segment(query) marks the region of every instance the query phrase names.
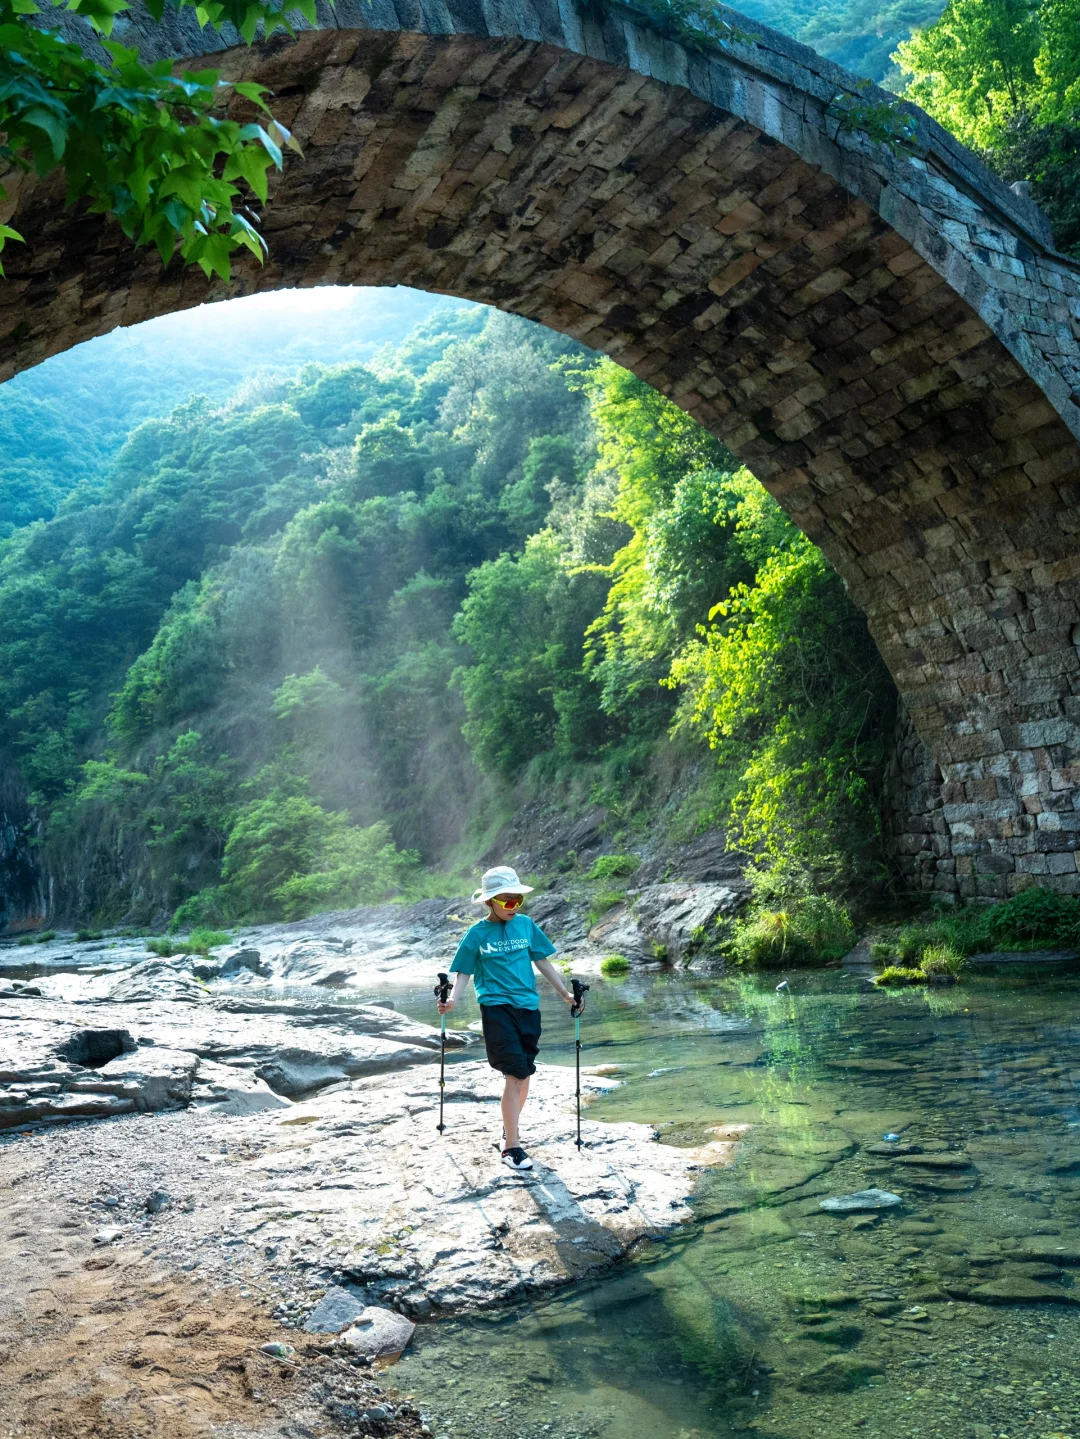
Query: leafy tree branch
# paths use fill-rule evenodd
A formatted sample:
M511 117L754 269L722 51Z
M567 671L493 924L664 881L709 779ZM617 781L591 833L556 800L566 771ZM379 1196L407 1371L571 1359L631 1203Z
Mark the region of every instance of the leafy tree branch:
M136 50L110 40L116 15L130 8L128 0L69 0L65 8L79 13L97 34L109 61L98 61L39 21L47 13L32 0L0 0L0 172L31 171L42 178L63 167L69 204L85 200L91 213L112 215L137 245L154 244L166 264L178 247L183 260L228 281L233 252L244 247L261 260L266 248L251 201L266 201L270 168L282 169L284 146L299 151L296 141L270 114L265 86L223 82L218 71L209 69L175 76L169 59L144 65ZM291 25L281 6L225 0L206 6L193 6L200 24L221 28L231 23L249 43L261 23L266 34ZM235 94L247 101L256 118L244 124L223 114L225 103ZM0 223L0 248L25 238L10 225ZM304 0L288 9L314 19L314 0ZM149 0L152 18L161 20L165 0ZM8 197L0 182L0 204Z

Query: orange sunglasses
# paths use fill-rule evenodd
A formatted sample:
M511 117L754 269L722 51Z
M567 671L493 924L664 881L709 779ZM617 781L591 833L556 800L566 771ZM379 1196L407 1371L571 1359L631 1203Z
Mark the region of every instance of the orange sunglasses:
M512 910L520 906L523 902L524 896L520 895L510 895L504 898L495 896L493 901L505 909Z

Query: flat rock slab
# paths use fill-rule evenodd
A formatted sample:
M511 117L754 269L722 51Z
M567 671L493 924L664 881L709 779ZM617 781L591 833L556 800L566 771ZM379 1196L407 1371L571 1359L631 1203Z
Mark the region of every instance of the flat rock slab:
M974 966L988 966L1060 965L1080 961L1080 951L1073 949L1060 949L1058 950L1001 951L982 952L968 956L968 964Z
M910 1072L910 1066L896 1061L881 1059L858 1058L845 1060L827 1060L825 1065L829 1068L874 1074L887 1074L906 1073Z
M268 1108L350 1079L437 1061L440 1048L439 1031L380 1005L320 1006L306 1012L302 1005L233 998L77 1005L20 996L0 1004L0 1129L40 1121L103 1117L138 1111L218 1104L233 1114ZM452 1033L447 1042L457 1049L475 1041L474 1036Z
M970 1169L973 1163L968 1156L958 1153L897 1153L895 1157L896 1165L927 1170L936 1170L949 1171ZM885 1146L875 1147L875 1153L881 1153Z
M356 1322L360 1306L393 1309L413 1320L481 1308L569 1282L612 1264L644 1238L663 1235L691 1217L690 1197L703 1167L731 1162L735 1143L716 1141L695 1151L661 1144L647 1125L583 1120L584 1149L575 1148L574 1070L542 1065L532 1083L524 1137L536 1168L529 1177L503 1167L498 1155L500 1078L484 1063L465 1059L448 1066L445 1137L438 1136L438 1070L433 1065L356 1080L284 1109L219 1118L210 1110L139 1116L107 1128L66 1127L50 1135L51 1180L58 1194L85 1194L97 1213L101 1195L121 1197L107 1215L131 1244L152 1245L170 1270L197 1269L205 1281L280 1293L282 1276L305 1298L293 1320L333 1331ZM148 1217L145 1196L161 1185L174 1197L159 1213ZM586 1099L611 1087L613 1080L582 1076ZM331 1290L333 1313L314 1307Z
M1019 1257L1026 1259L1062 1266L1073 1266L1080 1265L1080 1245L1075 1238L1071 1240L1060 1239L1055 1236L1029 1236L1020 1241Z
M819 1207L829 1212L846 1213L871 1212L899 1206L902 1202L901 1196L876 1188L871 1188L841 1196L834 1196L820 1201Z
M1019 1277L1007 1277L970 1289L967 1296L971 1301L990 1304L1039 1303L1080 1304L1080 1299L1071 1291L1040 1283L1031 1279Z

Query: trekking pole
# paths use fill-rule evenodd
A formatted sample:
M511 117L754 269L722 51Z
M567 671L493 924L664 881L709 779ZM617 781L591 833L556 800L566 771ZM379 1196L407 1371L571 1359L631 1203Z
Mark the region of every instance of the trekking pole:
M441 1022L441 1036L440 1077L439 1081L440 1095L439 1122L437 1126L438 1132L442 1135L445 1129L444 1116L445 1068L446 1034L446 1016L443 1012L440 1016ZM439 971L438 982L434 989L434 993L440 1003L444 1004L448 1001L451 982L448 974Z
M570 1011L575 1021L576 1069L577 1144L579 1152L582 1146L581 1129L581 1101L580 1068L581 1044L580 1025L585 993L591 988L575 977L571 979L573 994L573 1003Z

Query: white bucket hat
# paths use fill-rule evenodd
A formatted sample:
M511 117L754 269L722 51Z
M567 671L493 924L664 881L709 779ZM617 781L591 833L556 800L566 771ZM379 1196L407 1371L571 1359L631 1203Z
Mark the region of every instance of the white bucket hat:
M533 892L535 887L521 883L515 869L508 866L497 866L486 871L482 877L480 888L472 896L472 903L483 903L499 894L512 893L524 895Z

